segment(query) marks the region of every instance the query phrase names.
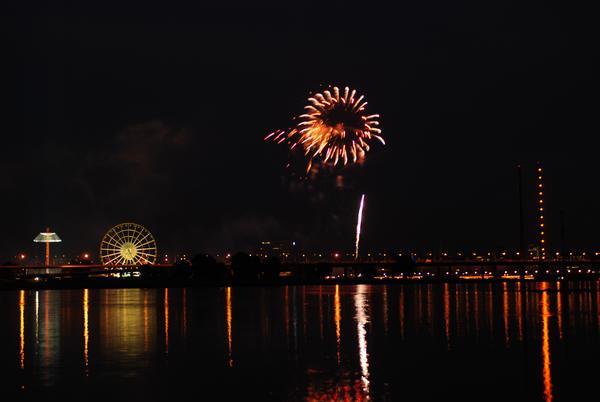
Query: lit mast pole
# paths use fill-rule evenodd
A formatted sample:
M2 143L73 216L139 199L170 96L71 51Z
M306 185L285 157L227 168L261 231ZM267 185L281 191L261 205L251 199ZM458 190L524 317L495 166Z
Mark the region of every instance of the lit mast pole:
M51 242L47 241L45 243L45 266L48 267L50 266L50 243ZM50 229L48 226L46 229L46 233L50 233Z
M546 258L545 228L544 215L544 203L543 196L544 192L543 181L543 171L541 163L537 161L537 183L538 205L538 239L539 259L542 260Z
M520 261L526 260L528 256L527 256L524 244L524 231L523 208L523 200L522 177L522 169L520 164L517 165L518 185L519 211L519 250L518 252ZM520 279L524 280L525 265L521 265Z

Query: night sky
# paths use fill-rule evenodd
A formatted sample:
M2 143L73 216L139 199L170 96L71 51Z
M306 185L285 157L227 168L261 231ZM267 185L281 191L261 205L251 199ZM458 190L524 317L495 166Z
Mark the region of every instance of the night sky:
M4 105L0 173L2 196L0 257L6 259L22 250L36 250L31 239L47 225L60 234L65 253L96 252L103 233L118 222L134 221L153 231L161 251L191 252L245 249L264 239L295 239L303 248L353 250L356 213L361 192L366 194L364 249L398 251L516 249L518 241L517 163L524 167L527 240L533 243L534 207L533 177L536 160L542 161L546 170L547 233L550 252L559 248L559 213L565 210L568 249L600 249L597 168L598 139L597 92L592 85L592 57L597 53L592 14L568 2L446 1L395 1L393 6L371 2L269 1L196 3L156 2L99 3L54 1L36 9L7 6L0 19L2 35L8 42L3 51ZM308 94L330 84L355 88L367 96L369 111L379 114L387 146L373 147L364 166L322 171L311 180L300 181L284 168L290 156L285 147L262 141L273 129L290 127L292 117L300 113Z

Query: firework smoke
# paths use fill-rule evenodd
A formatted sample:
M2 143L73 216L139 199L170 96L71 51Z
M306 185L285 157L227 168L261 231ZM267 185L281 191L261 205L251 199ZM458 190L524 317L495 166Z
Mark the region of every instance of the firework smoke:
M364 203L365 196L366 195L362 194L358 213L356 230L355 251L355 260L358 260L359 252L359 248L360 236L361 232L362 218Z
M305 113L298 117L298 124L290 130L276 130L268 135L263 139L273 141L278 144L285 143L292 149L298 146L302 147L305 155L308 159L307 172L312 168L313 160L318 159L321 163L336 166L340 161L344 164L362 162L371 147L370 143L373 137L385 145L384 139L380 136L381 132L379 128L378 114L367 115L366 110L366 102L363 95L356 97L356 90L350 91L349 87L345 87L342 95L338 87L331 87L322 93L318 93L308 98L309 104L304 107Z

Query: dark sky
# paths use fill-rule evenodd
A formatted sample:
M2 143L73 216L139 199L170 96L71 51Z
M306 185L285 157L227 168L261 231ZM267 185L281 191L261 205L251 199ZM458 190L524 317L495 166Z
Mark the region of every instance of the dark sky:
M597 249L600 241L597 93L592 84L592 57L597 51L592 13L569 2L541 2L408 0L390 3L301 1L203 2L102 2L52 1L38 8L6 7L1 17L2 35L8 40L3 59L5 111L0 172L2 199L0 257L7 258L21 250L33 250L32 238L48 224L61 235L65 252L95 251L104 232L118 222L135 221L151 229L162 251L212 252L250 247L260 239L294 239L307 248L352 250L359 194L367 194L363 243L372 250L477 250L513 248L518 244L516 163L524 166L528 226L534 225L533 172L537 160L543 161L546 171L549 249L559 248L559 211L566 210L567 242L572 249ZM330 84L354 87L368 97L370 110L379 114L387 145L370 152L363 167L322 172L310 181L297 182L284 167L289 157L284 147L261 141L272 130L290 126L291 117L301 112L308 93ZM338 174L344 176L344 187L336 186Z

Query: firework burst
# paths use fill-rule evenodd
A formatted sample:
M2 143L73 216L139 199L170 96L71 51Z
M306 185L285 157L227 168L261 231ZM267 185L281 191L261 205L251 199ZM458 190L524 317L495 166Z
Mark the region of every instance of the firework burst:
M370 143L375 139L385 145L379 127L378 114L369 115L366 111L367 103L362 95L357 97L357 92L346 87L342 94L337 86L330 88L321 93L317 93L307 99L309 104L304 107L305 113L299 116L297 125L289 130L278 130L271 133L264 138L280 144L286 142L292 149L301 146L308 160L307 173L315 160L334 166L340 163L344 164L362 162L371 147Z

